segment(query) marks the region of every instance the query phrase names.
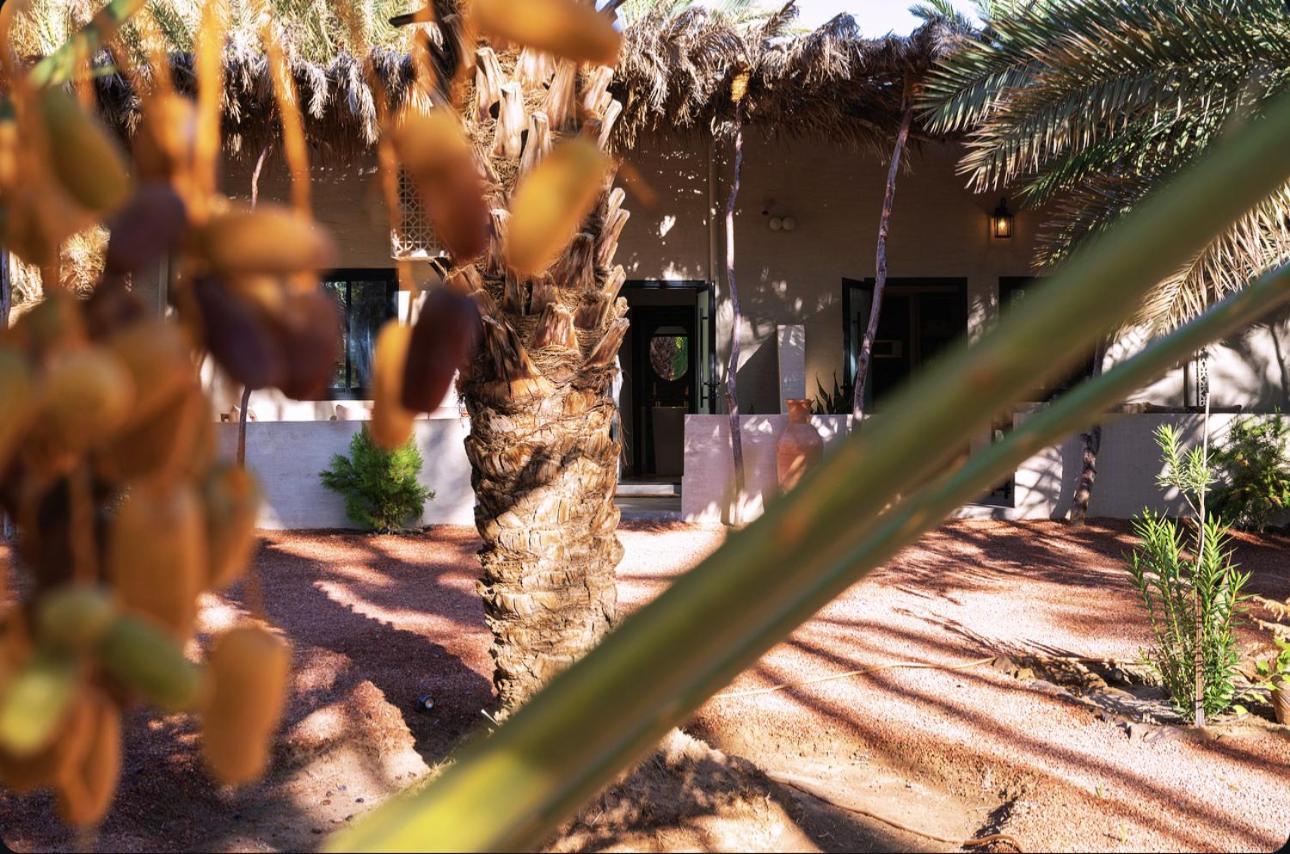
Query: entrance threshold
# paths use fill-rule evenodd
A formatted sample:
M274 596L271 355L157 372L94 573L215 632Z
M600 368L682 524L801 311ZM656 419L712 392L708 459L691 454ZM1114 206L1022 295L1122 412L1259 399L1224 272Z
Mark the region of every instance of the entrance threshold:
M619 481L616 490L616 496L623 497L679 498L681 494L681 484L680 480L646 479L636 480Z

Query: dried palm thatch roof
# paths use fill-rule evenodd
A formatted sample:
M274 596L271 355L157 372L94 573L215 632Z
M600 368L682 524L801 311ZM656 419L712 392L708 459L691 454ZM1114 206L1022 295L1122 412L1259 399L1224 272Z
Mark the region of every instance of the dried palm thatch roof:
M625 107L615 129L615 146L629 149L644 134L722 133L735 115L730 86L739 73L749 75L743 120L775 134L826 139L855 145L884 147L894 135L909 95L907 87L929 69L947 45L946 26L933 20L907 37L864 38L852 17L842 14L810 33L786 34L797 12L791 3L775 14L749 25L717 11L660 0L651 4L624 28L624 47L612 89ZM320 149L346 154L371 146L378 136L375 102L363 76L361 61L341 47L328 59L311 58L296 50L291 62L310 139ZM276 122L264 121L275 109L267 62L253 39L235 33L226 52L226 136L232 149L257 148L276 132ZM412 60L401 46L373 47L374 60L394 105L402 103L416 83ZM107 117L128 132L138 120L138 100L119 76L107 73L97 77L99 100ZM195 84L191 54L177 50L171 56L178 86L191 90ZM450 13L452 0L444 0L445 11Z
M775 134L826 139L885 149L895 133L909 98L908 86L916 83L953 41L946 24L932 20L907 37L864 38L851 15L841 14L809 33L785 35L797 12L792 2L753 29L733 27L719 15L696 6L670 17L647 16L627 29L623 55L615 79L615 91L626 107L618 129L620 144L631 145L640 132L712 128L719 133L735 116L730 84L739 73L747 72L747 94L743 103L744 119Z

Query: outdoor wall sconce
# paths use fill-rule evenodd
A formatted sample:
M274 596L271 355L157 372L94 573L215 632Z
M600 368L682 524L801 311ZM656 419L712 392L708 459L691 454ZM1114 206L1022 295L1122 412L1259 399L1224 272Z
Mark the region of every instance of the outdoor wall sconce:
M772 215L772 210L776 207L774 199L767 199L762 211L762 215L767 218L767 224L769 229L774 232L784 231L785 232L790 232L795 230L798 224L796 219L790 215L776 213Z
M1009 239L1013 237L1015 217L1008 208L1006 198L1003 198L990 216L990 227L993 238L998 239Z

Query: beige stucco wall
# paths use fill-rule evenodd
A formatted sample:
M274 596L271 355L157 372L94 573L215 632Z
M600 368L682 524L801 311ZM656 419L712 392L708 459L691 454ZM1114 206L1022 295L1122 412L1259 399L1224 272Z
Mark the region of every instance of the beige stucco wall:
M885 155L816 142L767 139L753 129L746 136L741 190L735 216L736 274L744 316L741 326L740 405L745 412L767 413L779 411L775 330L778 324L803 324L806 332L806 389L812 394L817 377L828 388L836 371L841 376L843 353L842 279L872 277L877 226L886 172ZM1029 274L1037 214L1019 210L1015 238L1003 242L988 237L987 215L999 202L999 193L973 194L954 170L960 148L931 143L913 146L898 182L888 247L890 277L964 277L968 285L970 333L979 333L998 312L998 278ZM628 197L632 216L624 232L618 257L632 279L661 278L715 280L718 294L717 345L720 364L725 365L732 317L723 273L725 253L723 209L730 180L729 143L717 143L715 156L704 139L644 141L629 158L657 195L658 205L648 209L639 198ZM331 157L315 167L311 186L317 218L335 234L343 266L391 267L388 225L371 154L343 164ZM1265 412L1289 406L1290 317L1251 330L1211 353L1210 368L1215 403ZM264 419L330 418L327 406L293 404L269 393L254 397L253 412ZM1164 405L1184 404L1184 372L1178 368L1130 399ZM276 151L267 161L258 186L261 200L288 201L289 184L282 158ZM244 199L249 195L254 156L246 156L225 165L225 191ZM771 232L762 211L793 216L799 224L793 232ZM1141 345L1131 337L1111 349L1106 363L1114 363ZM428 278L428 266L414 261L414 276Z
M736 276L744 317L741 327L740 403L743 409L763 413L779 410L775 346L776 324L803 324L806 331L806 381L808 393L814 393L816 376L829 388L835 371L841 377L843 338L842 278L862 279L874 276L876 234L886 174L884 158L841 146L799 141L769 140L754 132L746 138L739 203L735 214ZM999 202L998 194L974 195L954 173L957 148L927 143L910 151L909 168L899 176L888 247L890 277L954 277L968 280L970 330L980 330L996 310L998 277L1028 275L1035 217L1019 213L1016 237L1004 242L988 238L987 215ZM709 163L707 147L697 142L678 150L676 143L648 141L630 157L664 201L653 211L635 203L618 254L630 278L697 278L717 281L721 302L716 336L723 364L732 320L724 280L724 208L731 170L720 144L714 161L715 222L709 215ZM794 232L772 232L762 211L797 219Z

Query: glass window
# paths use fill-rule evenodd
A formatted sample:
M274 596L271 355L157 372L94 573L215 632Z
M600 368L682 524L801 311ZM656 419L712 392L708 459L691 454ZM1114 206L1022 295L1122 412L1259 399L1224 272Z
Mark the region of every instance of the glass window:
M337 362L332 385L333 396L340 398L365 398L370 388L372 360L376 337L382 324L397 315L397 277L393 269L336 270L324 278L324 286L334 294L342 311L342 352Z

